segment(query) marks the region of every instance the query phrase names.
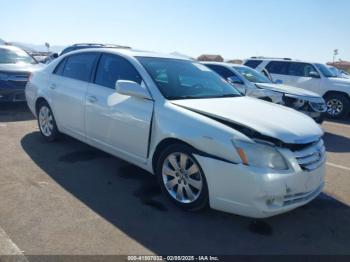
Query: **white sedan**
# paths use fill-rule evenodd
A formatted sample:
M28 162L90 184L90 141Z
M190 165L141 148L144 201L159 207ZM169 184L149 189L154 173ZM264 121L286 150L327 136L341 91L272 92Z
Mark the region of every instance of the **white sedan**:
M282 106L242 96L236 89L202 64L179 57L111 48L101 49L87 49L66 54L31 76L26 88L26 96L29 107L38 120L38 124L43 137L49 141L56 140L63 133L132 163L157 176L162 189L172 202L187 210L198 210L206 207L251 217L267 217L286 212L309 202L321 192L324 185L325 165L325 150L322 138L323 132L313 120L303 114Z

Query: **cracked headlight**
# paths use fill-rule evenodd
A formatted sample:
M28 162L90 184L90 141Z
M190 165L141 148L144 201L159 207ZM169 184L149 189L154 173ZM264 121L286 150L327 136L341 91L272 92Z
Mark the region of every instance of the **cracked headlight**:
M322 112L322 113L326 111L327 109L327 108L326 104L324 100L322 102L322 100L318 102L309 102L310 105L313 110L317 112Z
M241 141L233 140L233 144L237 152L241 159L243 164L254 167L263 168L269 168L277 170L287 170L288 166L284 158L278 150L272 145L261 142L252 143Z
M306 101L300 97L299 97L295 95L288 94L284 94L283 99L284 105L295 109L299 109L303 107L306 103Z

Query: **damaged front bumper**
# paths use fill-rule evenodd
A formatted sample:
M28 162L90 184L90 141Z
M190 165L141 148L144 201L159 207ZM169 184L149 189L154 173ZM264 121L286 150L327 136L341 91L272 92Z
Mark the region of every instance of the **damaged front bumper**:
M211 208L222 211L255 218L265 218L287 212L310 202L321 193L324 186L325 166L325 162L323 162L315 169L311 171L303 170L299 165L295 159L290 162L291 166L290 170L277 172L267 169L249 167L241 164L234 164L197 155L195 157L205 171L209 192L209 200Z

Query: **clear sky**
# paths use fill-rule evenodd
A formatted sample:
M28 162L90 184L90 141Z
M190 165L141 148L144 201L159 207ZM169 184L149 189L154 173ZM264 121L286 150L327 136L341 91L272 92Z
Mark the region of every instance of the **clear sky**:
M222 54L226 59L237 58L245 58L256 55L287 57L324 62L332 60L333 50L339 48L339 58L350 61L350 0L197 0L58 0L1 0L0 9L0 38L9 41L18 41L37 44L48 42L52 45L65 45L81 42L113 43L127 45L140 49L157 51L166 53L177 51L195 57L203 53Z

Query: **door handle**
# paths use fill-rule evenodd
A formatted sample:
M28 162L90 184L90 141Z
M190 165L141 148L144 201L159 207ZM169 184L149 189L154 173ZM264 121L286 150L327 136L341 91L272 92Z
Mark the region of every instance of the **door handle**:
M55 89L58 87L54 84L51 84L50 87L50 89L54 90Z
M88 101L91 103L96 103L98 99L96 98L98 97L92 96L88 96Z

